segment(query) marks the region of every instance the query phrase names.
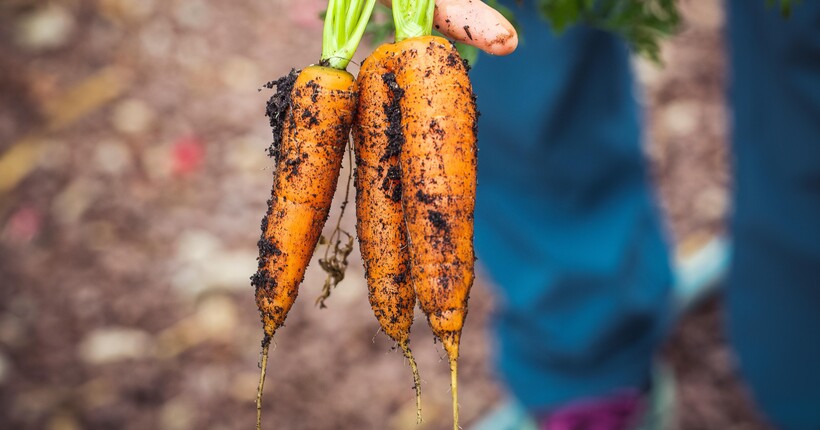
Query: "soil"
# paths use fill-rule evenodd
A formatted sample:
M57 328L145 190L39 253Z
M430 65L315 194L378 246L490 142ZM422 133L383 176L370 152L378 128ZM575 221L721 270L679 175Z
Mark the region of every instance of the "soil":
M278 155L280 151L282 136L285 126L286 114L291 102L291 93L294 85L300 71L292 69L288 74L275 80L271 81L264 85L265 88L272 89L275 85L276 91L267 102L265 115L268 117L272 132L272 141L268 151L269 156L275 160L278 160ZM306 114L310 110L305 110Z
M259 221L270 193L271 162L265 155L272 133L263 113L272 90L257 90L268 80L319 59L321 24L308 19L323 1L246 0L242 2L87 0L42 4L13 0L0 2L0 162L15 168L0 170L0 428L63 430L88 429L161 430L254 428L261 327L248 277L255 271ZM444 429L451 425L448 365L445 354L418 312L411 342L422 376L425 424L416 428L413 382L405 359L377 329L356 249L346 276L321 311L313 305L326 277L315 262L310 266L300 297L271 347L264 416L267 427L285 430L342 429ZM638 62L647 114L647 151L672 240L684 248L724 229L729 181L721 1L684 2L688 27L663 49L664 69ZM719 298L700 306L678 326L662 353L677 373L681 429L766 429L743 389L723 333ZM461 424L466 428L504 396L492 373L489 323L494 301L485 277L480 275L472 292L460 359ZM348 210L342 223L352 232L355 214ZM337 198L330 219L339 211Z

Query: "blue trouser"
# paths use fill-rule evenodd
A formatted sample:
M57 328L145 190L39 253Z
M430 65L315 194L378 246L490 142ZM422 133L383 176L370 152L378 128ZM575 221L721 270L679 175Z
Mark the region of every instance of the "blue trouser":
M728 288L728 319L730 338L738 356L741 370L760 405L779 429L820 429L820 4L817 0L805 1L796 6L789 21L782 19L777 10L766 8L763 1L731 0L729 34L731 48L731 100L734 111L735 214L732 224L735 252Z
M527 3L528 10L518 13L525 40L513 56L481 59L472 74L482 115L479 125L479 182L476 221L476 242L479 258L499 287L499 305L495 323L499 349L497 355L499 371L514 395L532 411L545 411L570 400L604 395L617 389L646 385L651 357L669 322L668 292L672 282L664 240L648 182L640 144L639 115L626 48L613 35L578 26L556 39ZM802 2L789 22L764 6L764 0L733 0L730 25L737 180L736 214L733 225L737 252L729 288L729 325L742 367L764 410L775 422L791 428L818 428L820 421L820 340L809 333L820 327L820 3Z
M671 276L658 216L652 200L640 143L639 108L635 98L627 48L615 37L599 31L576 27L556 39L533 11L518 13L525 40L513 56L480 59L472 74L482 116L479 121L479 180L476 215L476 243L479 259L499 286L500 300L496 323L499 351L497 357L500 370L511 390L530 409L546 409L569 400L647 384L652 352L663 334Z

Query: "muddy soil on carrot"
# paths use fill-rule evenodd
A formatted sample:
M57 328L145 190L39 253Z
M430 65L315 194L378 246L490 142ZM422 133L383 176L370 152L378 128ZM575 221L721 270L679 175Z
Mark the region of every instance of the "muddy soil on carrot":
M10 0L0 5L0 428L63 430L89 429L162 430L253 428L255 418L254 401L262 332L249 278L256 268L258 229L270 191L272 163L265 153L272 135L263 111L272 91L263 84L319 59L321 25L315 18L324 1L247 0L243 2L90 0L38 3ZM422 316L418 314L411 342L423 379L425 424L416 428L412 377L402 354L379 332L369 305L357 249L347 275L322 310L313 306L325 277L313 262L298 299L271 352L264 416L268 429L445 429L451 424L448 368L443 350L433 340ZM648 152L673 240L692 245L723 229L728 203L722 17L719 1L687 2L688 28L663 51L668 65L662 70L638 63L647 109ZM663 352L679 375L680 429L764 428L742 390L721 326L719 300L711 301L683 320ZM460 363L460 400L465 428L504 396L491 370L492 345L488 328L494 302L486 277L480 276L473 290ZM353 210L348 210L343 225L354 231Z

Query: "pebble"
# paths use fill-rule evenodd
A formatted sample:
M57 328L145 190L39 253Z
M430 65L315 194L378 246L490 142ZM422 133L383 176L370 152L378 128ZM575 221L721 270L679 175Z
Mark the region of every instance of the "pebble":
M178 2L174 10L174 17L178 24L189 29L205 29L210 23L210 8L207 3L201 0L187 0Z
M236 56L227 60L221 70L221 78L224 84L228 87L239 92L255 92L258 88L262 80L261 73L257 64L248 58Z
M49 421L47 426L47 430L80 430L80 425L77 420L74 416L67 412L60 412L53 416Z
M249 277L256 271L256 263L257 251L252 248L233 250L224 249L219 239L207 232L198 230L184 232L178 241L174 267L175 269L170 282L176 291L185 296L197 296L212 291L241 291L249 286Z
M142 154L143 160L142 164L149 178L154 181L161 181L170 177L173 169L173 160L171 154L172 148L168 145L154 145L144 150Z
M226 366L217 364L197 366L196 373L192 372L186 375L185 381L183 383L183 389L190 393L189 396L200 399L215 398L223 398L227 395L227 391L230 387L231 376Z
M258 251L255 249L242 249L240 250L227 250L214 254L205 271L209 279L207 283L209 287L223 289L240 291L249 287L249 277L257 270L257 261Z
M94 152L94 160L98 169L102 173L117 176L121 174L131 165L132 161L131 151L127 145L121 141L117 140L100 141L95 147Z
M41 142L45 150L41 152L36 164L40 168L52 172L58 172L68 168L71 164L72 160L72 146L63 141L48 138L44 138Z
M106 17L115 21L141 21L151 17L155 9L156 4L155 0L141 0L137 1L131 0L99 0L99 6L98 10Z
M188 263L178 268L172 276L171 283L177 292L185 296L197 296L213 291L241 291L249 287L249 278L256 270L257 251L251 249L234 251L222 250L213 253L205 260Z
M215 252L222 247L221 241L214 235L204 230L190 230L182 233L177 241L176 254L177 260L184 262L194 262L203 261L209 258Z
M94 330L83 339L79 346L79 354L82 360L93 365L97 365L131 359L139 359L151 355L153 351L153 341L150 335L143 331L134 329L110 327Z
M52 1L49 5L37 9L22 17L18 22L15 36L17 44L21 47L33 51L45 51L60 48L66 44L75 27L75 19L67 8Z
M186 430L192 428L195 416L195 411L193 406L182 396L169 400L160 410L159 425L161 430Z
M662 122L666 128L672 134L678 136L685 136L695 132L699 122L700 111L698 102L687 100L673 102L663 109L661 115Z
M211 338L227 340L231 338L237 327L238 323L238 313L233 300L226 296L222 295L209 296L197 305L196 317L198 329L202 331L205 336Z
M259 381L259 372L241 372L233 378L229 393L236 401L244 403L249 402L253 402L255 399L255 394Z
M53 216L59 221L67 225L75 223L82 217L100 193L102 188L100 184L87 179L77 179L66 187L53 201L51 209Z
M117 400L115 389L113 385L116 381L103 377L97 377L82 385L77 392L81 396L83 406L88 410L101 408L109 405Z
M188 36L179 38L176 49L176 60L183 67L196 73L204 73L210 68L216 70L213 65L208 65L209 58L211 55L211 48L205 40L199 36Z
M138 37L142 51L152 58L161 59L169 56L175 39L173 29L170 23L164 20L157 19L151 22L144 27L140 32Z
M273 163L266 155L264 151L269 145L265 135L254 133L240 136L233 139L228 143L227 147L231 148L226 157L228 165L238 172L253 174L257 174L268 168L272 169ZM263 176L268 180L268 175Z
M117 228L116 224L109 221L95 221L84 223L83 237L85 235L85 242L91 249L103 252L109 255L112 253L112 247L120 244L117 232ZM125 258L125 261L118 261L114 258L105 258L100 261L107 268L111 270L127 270L128 264L132 264L135 260L132 253Z
M658 88L663 81L664 76L662 67L643 57L634 57L633 62L634 67L639 82L650 89ZM645 97L640 97L642 101Z
M120 102L114 107L111 118L111 121L114 128L121 133L134 135L146 132L154 122L156 114L145 102L137 99L127 99Z
M715 186L711 186L698 193L695 197L694 205L695 213L704 219L710 221L721 221L726 215L729 208L729 200L727 190Z
M198 270L197 266L191 265L174 267L174 270L170 277L170 282L172 287L179 295L191 298L195 297L207 290L203 283L205 279L204 275Z

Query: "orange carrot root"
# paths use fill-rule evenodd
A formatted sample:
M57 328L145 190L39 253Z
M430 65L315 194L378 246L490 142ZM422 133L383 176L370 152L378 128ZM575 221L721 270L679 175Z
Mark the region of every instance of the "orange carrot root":
M251 279L256 290L256 301L261 313L266 335L271 337L283 323L296 298L298 290L327 218L337 181L346 144L356 105L356 85L350 73L319 66L312 66L303 70L295 80L286 108L278 115L280 139L275 139L271 152L275 156L276 164L272 194L267 213L262 222L262 236L259 241L259 259L258 272Z
M295 72L276 82L279 92L269 101L268 110L274 134L274 141L269 152L276 162L271 198L268 202L268 210L261 224L262 233L259 243L258 271L251 279L265 334L262 351L262 366L257 396L257 430L261 430L261 399L265 380L269 343L276 331L283 323L298 294L298 290L327 218L336 185L356 106L356 84L351 75L345 71L319 66L312 66L302 70L296 77Z
M435 335L441 339L449 358L453 401L454 429L458 429L457 362L461 333L467 312L467 303L474 276L473 220L476 184L476 106L466 69L451 42L435 37L418 37L399 42L403 46L395 81L404 92L401 100L402 126L406 140L402 147L401 156L404 215L408 233L412 280L421 306Z
M458 429L457 378L457 362L460 337L467 311L467 302L474 277L473 221L476 181L476 106L466 68L452 44L443 38L424 36L381 46L363 64L359 77L361 96L354 133L357 155L357 213L359 217L358 231L370 289L371 304L384 330L401 344L406 335L398 315L408 315L412 323L412 298L417 297L434 333L443 343L448 354L452 373L454 428ZM415 296L407 289L406 284L412 285ZM397 309L408 304L411 311ZM410 276L403 275L408 267Z

